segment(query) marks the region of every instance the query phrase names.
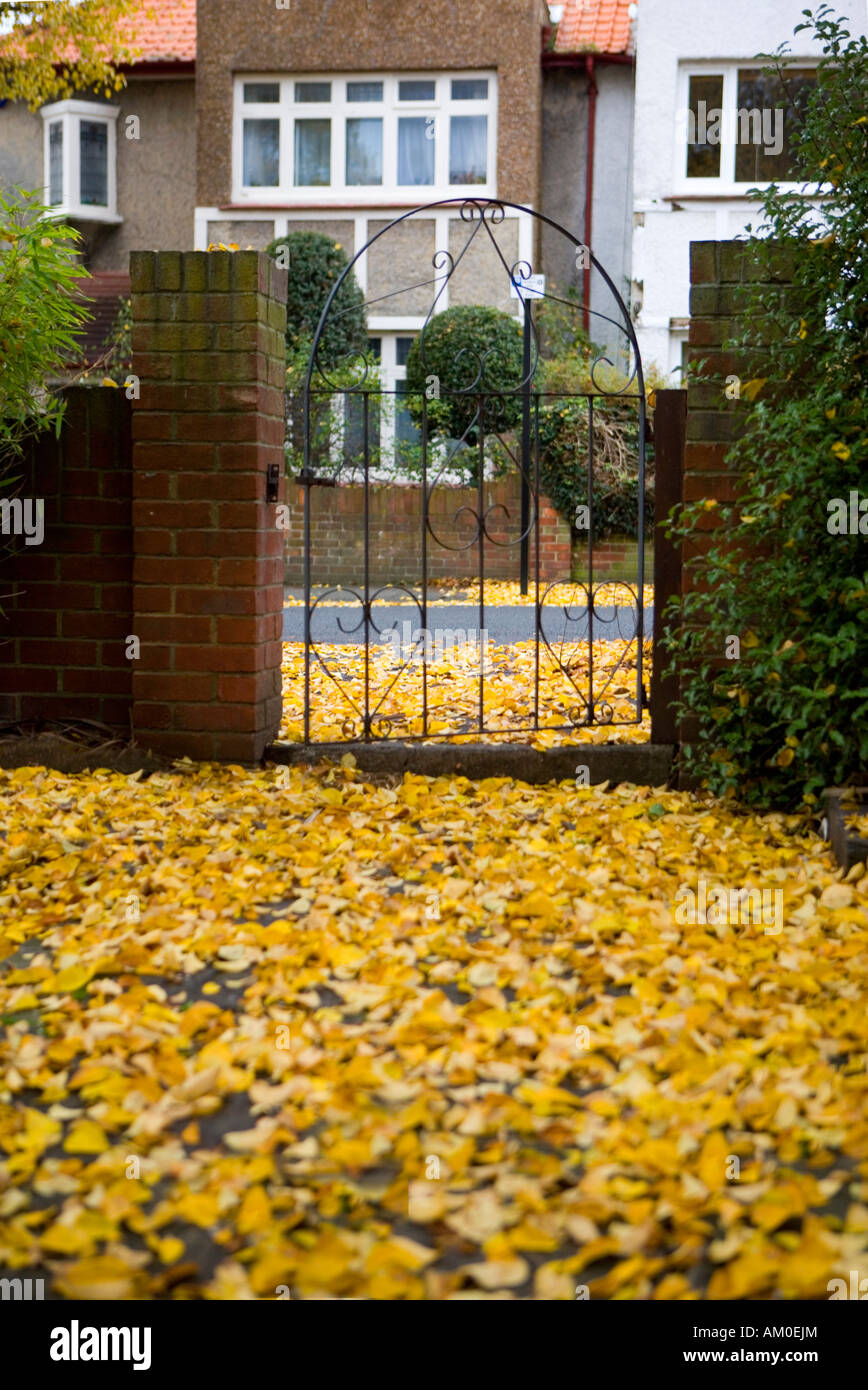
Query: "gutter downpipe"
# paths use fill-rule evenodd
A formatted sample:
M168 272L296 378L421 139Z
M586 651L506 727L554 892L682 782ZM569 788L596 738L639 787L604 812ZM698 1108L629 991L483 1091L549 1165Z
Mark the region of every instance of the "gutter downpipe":
M589 87L588 130L587 146L585 220L584 239L586 248L590 251L592 243L592 207L593 203L596 111L596 102L598 91L595 76L595 62L594 55L587 54L584 58ZM589 334L591 278L591 268L589 263L584 267L583 276L584 280L583 293L584 302L583 313L584 330Z

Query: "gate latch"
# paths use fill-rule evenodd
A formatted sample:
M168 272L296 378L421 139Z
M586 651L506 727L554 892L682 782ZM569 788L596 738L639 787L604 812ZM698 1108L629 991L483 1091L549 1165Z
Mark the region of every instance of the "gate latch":
M267 475L267 480L266 501L269 503L277 503L279 495L279 483L280 469L278 463L273 463L268 466Z

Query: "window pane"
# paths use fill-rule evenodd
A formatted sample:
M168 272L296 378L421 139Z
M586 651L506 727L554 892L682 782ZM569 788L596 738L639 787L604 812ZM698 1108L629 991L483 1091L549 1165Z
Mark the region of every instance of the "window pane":
M378 185L382 183L382 135L383 123L381 118L348 118L346 124L346 185Z
M399 84L399 101L433 101L435 97L435 82L426 80L401 80Z
M280 121L276 119L252 119L243 121L243 185L250 187L277 187L279 182Z
M108 128L106 122L81 120L80 125L80 199L82 205L107 207L108 203Z
M453 79L451 85L451 92L452 100L473 100L486 99L488 95L488 79Z
M764 75L760 70L741 70L738 75L738 107L736 127L735 178L737 182L759 182L799 180L800 175L796 150L797 137L810 94L817 82L814 70L792 69L787 72L783 83L777 75Z
M450 169L449 180L451 184L482 184L486 182L487 172L487 116L455 116L451 118L450 159Z
M414 422L408 409L401 398L409 393L406 380L395 380L395 438L396 452L400 453L401 445L412 445L418 442L421 436L419 428Z
M378 102L383 100L383 82L347 82L347 102Z
M50 123L49 130L49 200L50 206L56 206L62 203L63 199L63 125L61 121Z
M280 98L280 90L279 83L245 83L243 89L243 99L245 103L278 103Z
M295 186L328 186L331 181L330 163L331 155L331 122L327 119L306 119L295 121Z
M381 357L381 339L378 337L372 337L368 339L368 354L374 361L379 361Z
M363 469L365 457L365 434L364 399L361 394L347 393L344 398L344 416L343 461L346 468L353 469ZM377 465L380 442L380 401L378 396L371 394L368 398L368 467Z
M331 82L296 82L295 87L295 102L300 103L312 103L327 102L331 100Z
M689 79L686 174L688 178L719 178L721 171L720 139L721 135L723 94L723 76L694 77Z
M406 366L408 355L414 341L414 337L400 336L396 340L396 362L397 366Z
M433 136L434 125L423 117L400 117L398 123L398 185L434 185L434 139L428 135L429 130Z

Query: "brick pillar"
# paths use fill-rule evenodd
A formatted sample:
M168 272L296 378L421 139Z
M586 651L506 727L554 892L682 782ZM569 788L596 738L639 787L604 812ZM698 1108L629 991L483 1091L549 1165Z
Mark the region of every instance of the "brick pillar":
M789 285L791 270L784 248L776 248L772 270L761 270L747 241L722 242L692 242L690 252L690 274L691 278L688 365L693 374L702 363L701 380L688 379L687 402L688 411L683 486L684 502L710 499L727 503L736 500L736 476L725 460L750 406L746 398L726 397L727 378L738 378L744 387L748 369L727 344L740 335L751 283L762 281L779 289L779 321L769 320L769 335L779 331L783 315L795 310ZM702 587L702 557L707 546L698 538L685 547L684 587ZM716 527L716 519L712 508L706 521L709 534ZM771 387L765 387L764 398L768 399Z
M201 759L256 761L278 731L281 709L281 634L283 610L283 532L277 529L275 504L266 502L267 467L278 465L279 501L284 502L283 468L286 273L260 252L133 252L131 258L133 372L142 383L133 418L134 633L141 640L141 654L133 669L133 726L139 744L158 752Z
M738 475L726 459L750 407L747 397L727 396L727 378L736 378L744 388L751 366L735 355L730 343L741 335L743 318L749 309L749 289L755 282L776 288L775 307L768 318L765 341L769 341L798 310L791 284L791 259L785 247L773 247L769 265L757 258L748 241L691 242L690 268L691 284L688 364L693 379L688 378L686 442L684 461L683 494L686 503L704 500L726 504L737 500ZM683 590L705 590L704 558L714 533L720 530L721 520L713 505L702 518L702 533L684 544L682 574ZM680 741L685 744L696 738L696 721L690 718L680 725ZM715 666L725 665L724 653L708 653ZM768 382L762 391L769 401L776 386Z

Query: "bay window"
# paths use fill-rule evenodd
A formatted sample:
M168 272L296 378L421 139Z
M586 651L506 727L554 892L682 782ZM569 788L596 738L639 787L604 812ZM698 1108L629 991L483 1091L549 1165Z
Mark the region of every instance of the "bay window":
M85 221L119 222L116 204L116 126L118 108L95 102L65 100L45 106L41 110L44 126L44 166L45 202L58 214Z

